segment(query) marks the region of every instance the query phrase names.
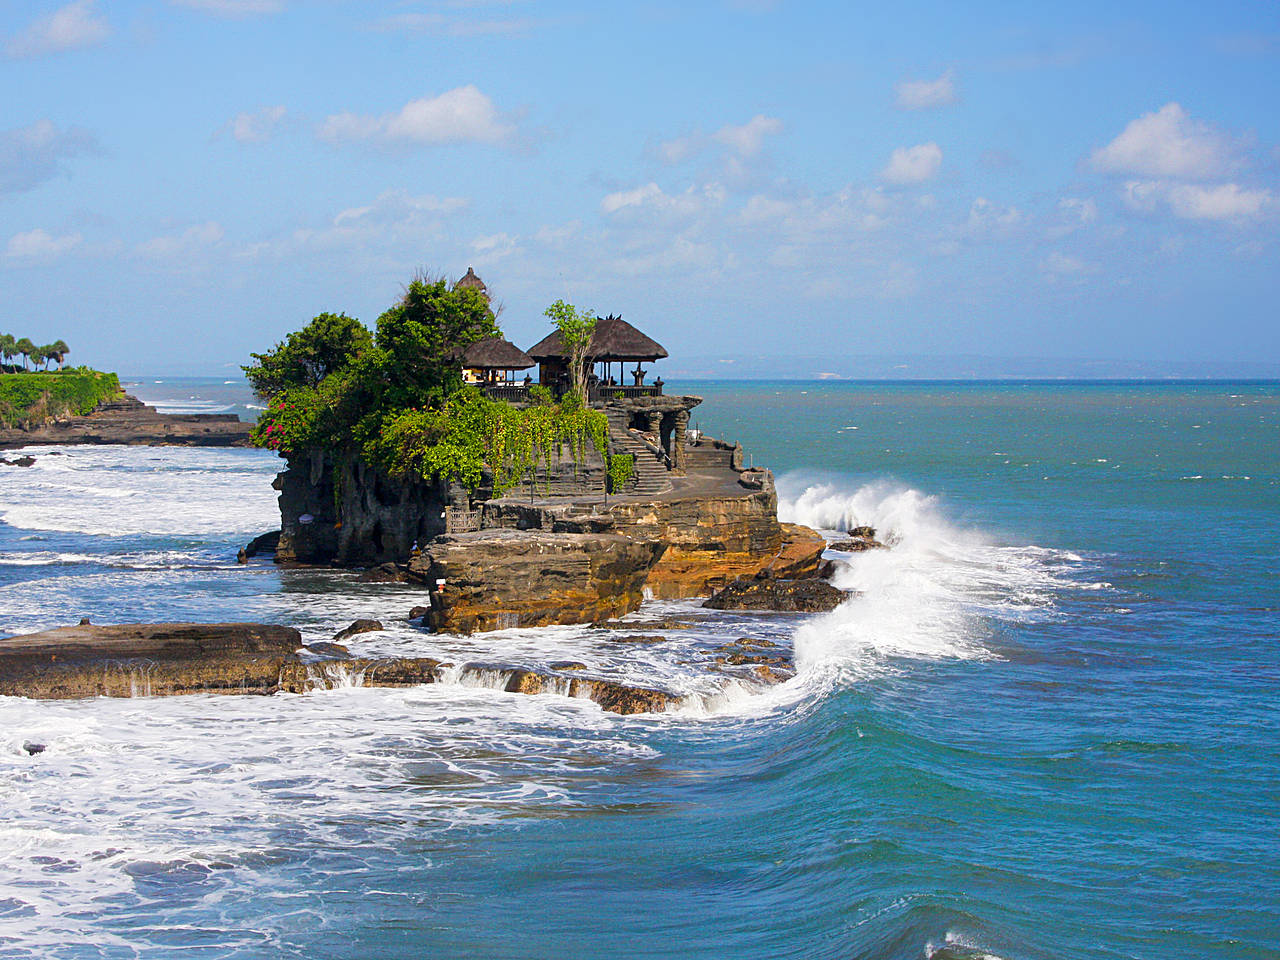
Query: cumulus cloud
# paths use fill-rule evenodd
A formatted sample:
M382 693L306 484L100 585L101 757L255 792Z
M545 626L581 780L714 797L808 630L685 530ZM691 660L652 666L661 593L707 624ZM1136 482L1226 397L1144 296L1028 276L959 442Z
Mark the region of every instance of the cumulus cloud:
M75 156L96 152L97 142L88 132L74 128L62 130L46 118L27 126L0 131L0 194L29 190L54 177L63 170L63 161Z
M6 257L13 259L36 260L41 259L51 259L66 253L80 245L83 241L82 234L76 233L55 236L42 229L37 228L28 232L16 234L9 239L6 248Z
M1226 222L1242 225L1260 219L1275 209L1276 199L1270 190L1263 188L1246 188L1234 183L1210 185L1166 182L1162 181L1130 181L1125 184L1122 193L1124 201L1130 208L1147 214L1165 208L1181 219Z
M284 119L287 112L285 106L270 106L251 112L240 112L228 124L226 128L233 138L239 142L254 143L265 142Z
M893 151L887 164L879 176L887 182L898 185L908 185L922 183L936 176L942 165L942 151L935 141L914 146L897 148Z
M6 43L6 52L10 57L19 58L32 57L95 45L104 42L111 33L107 20L96 11L95 0L77 0L37 19Z
M759 153L767 136L776 135L782 131L782 122L777 118L757 115L741 126L727 125L723 127L712 136L715 140L735 151L742 156L752 156Z
M971 204L966 226L971 231L978 232L993 229L1005 229L1013 227L1021 223L1023 219L1023 212L1014 206L1001 208L986 198L979 196Z
M1116 138L1093 153L1090 159L1093 167L1103 172L1183 179L1207 179L1227 174L1238 166L1237 145L1205 123L1191 118L1177 102L1171 102L1157 111L1145 114L1129 123Z
M711 134L699 131L661 143L658 148L659 155L665 163L675 164L691 158L714 144L725 147L742 158L752 157L760 153L767 137L782 133L783 125L780 119L759 114L742 125L727 124Z
M378 116L346 112L329 116L319 128L319 137L332 142L367 140L390 145L444 145L470 142L503 145L513 140L516 130L515 125L501 116L491 100L472 84L435 96L412 100L399 110Z
M236 18L281 12L285 7L285 0L169 0L175 5L203 11L222 17Z
M223 227L215 221L209 221L204 223L193 225L178 233L154 237L138 245L136 249L139 254L147 258L157 260L170 260L197 256L218 245L222 242L224 235Z
M901 110L918 110L934 108L954 103L958 98L954 81L954 72L950 69L935 80L903 81L896 86L896 104Z

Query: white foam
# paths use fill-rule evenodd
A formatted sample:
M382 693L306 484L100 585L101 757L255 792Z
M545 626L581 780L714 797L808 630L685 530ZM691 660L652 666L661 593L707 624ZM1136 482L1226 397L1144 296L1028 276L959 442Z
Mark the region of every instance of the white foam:
M804 623L795 633L795 656L801 679L822 676L824 683L847 683L891 667L905 659L973 658L990 656L984 643L995 620L1036 618L1051 611L1058 591L1078 586L1063 575L1078 555L1038 547L997 545L979 531L960 528L946 519L937 500L916 490L869 484L850 491L828 484L801 485L792 477L780 482L779 518L831 531L869 524L891 548L851 554L832 578L836 586L854 593L838 609Z
M37 459L33 467L0 472L0 519L14 527L32 530L75 532L109 536L143 534L206 536L210 535L258 533L279 526L277 495L270 485L272 476L282 468L282 463L272 452L252 449L154 448L106 445L25 449Z

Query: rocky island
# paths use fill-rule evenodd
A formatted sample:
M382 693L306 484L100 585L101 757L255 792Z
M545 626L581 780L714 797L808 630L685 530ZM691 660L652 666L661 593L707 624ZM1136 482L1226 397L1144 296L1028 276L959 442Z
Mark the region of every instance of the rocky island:
M561 624L604 624L638 610L645 599L707 598L707 608L812 612L832 609L847 597L828 582L827 539L807 527L780 523L772 472L744 466L744 450L689 430L690 413L702 398L668 394L641 366L667 356L664 348L618 316L598 317L559 301L546 311L556 330L526 353L501 337L483 283L470 271L455 284L419 277L378 321L376 335L346 315L324 313L245 369L267 408L252 432L252 443L278 451L287 466L276 478L282 526L242 550L241 561L269 553L281 565L357 568L369 580L394 580L423 587L428 603L411 613L427 631L453 635ZM50 697L208 692L247 693L299 692L355 675L362 683L400 685L436 682L469 670L498 670L496 683L515 693L557 692L590 698L616 713L667 709L679 699L662 691L574 674L573 663L539 668L500 668L428 658L358 659L340 642L306 645L292 628L264 624L82 626L0 641L0 692ZM791 677L790 656L745 638L708 659L708 669L743 671L754 682L771 683ZM361 621L334 639L381 626L377 621ZM634 362L629 385L613 378ZM852 532L867 546L878 545L864 530ZM539 383L518 374L538 365Z

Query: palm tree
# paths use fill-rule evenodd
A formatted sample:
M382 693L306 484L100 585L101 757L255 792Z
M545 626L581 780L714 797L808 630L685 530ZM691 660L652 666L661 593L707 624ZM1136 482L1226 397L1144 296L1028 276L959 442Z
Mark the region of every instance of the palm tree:
M14 343L14 348L15 352L23 357L23 363L24 371L28 369L27 363L27 359L35 353L37 348L29 338L23 337Z
M62 369L66 354L70 352L70 348L63 339L58 339L51 345L50 349L52 358L56 360L60 369Z
M0 334L0 365L8 361L8 359L15 355L16 351L15 345L16 341L12 334L7 333L5 334Z

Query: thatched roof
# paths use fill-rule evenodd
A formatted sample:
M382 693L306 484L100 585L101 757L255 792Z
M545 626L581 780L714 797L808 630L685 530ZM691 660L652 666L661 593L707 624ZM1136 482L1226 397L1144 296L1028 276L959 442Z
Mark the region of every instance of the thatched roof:
M535 362L530 356L508 341L498 336L477 341L463 350L458 358L463 367L475 369L524 369L534 366Z
M612 316L597 319L587 355L594 361L650 361L667 357L667 351L658 343L621 318ZM553 332L527 351L529 356L539 361L553 359L563 359L568 356L559 330Z
M473 288L487 298L488 294L486 284L475 273L472 267L469 266L466 274L454 284L454 289L461 288Z

